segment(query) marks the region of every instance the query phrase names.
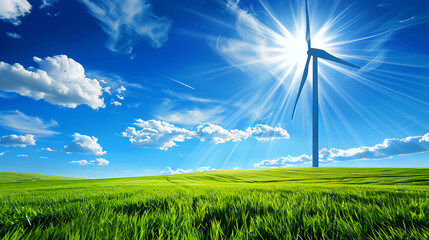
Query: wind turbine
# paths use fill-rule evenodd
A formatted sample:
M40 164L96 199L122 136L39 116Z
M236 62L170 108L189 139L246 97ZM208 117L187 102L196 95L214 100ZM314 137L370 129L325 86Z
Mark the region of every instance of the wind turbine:
M311 57L313 57L313 111L312 115L313 125L313 150L312 156L313 160L312 167L319 167L318 138L318 58L324 59L346 65L351 67L360 69L360 67L345 61L336 57L321 49L313 48L311 46L311 40L309 18L307 0L305 0L306 14L306 39L308 47L306 64L304 70L298 93L294 107L293 111L292 118L293 119L298 101L304 85L308 75L308 70Z

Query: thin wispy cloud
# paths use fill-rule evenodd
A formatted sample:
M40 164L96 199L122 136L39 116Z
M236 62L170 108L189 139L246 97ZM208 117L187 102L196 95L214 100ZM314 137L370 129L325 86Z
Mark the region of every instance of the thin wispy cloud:
M1 126L7 129L22 133L30 133L35 135L44 136L49 136L59 134L59 133L50 129L53 127L57 127L58 123L52 119L49 121L45 121L39 118L40 117L29 116L17 110L13 111L0 112L0 126Z
M194 95L182 93L178 93L173 91L169 89L165 89L161 91L180 100L192 102L203 103L217 103L218 101L211 99L199 97L194 96Z
M54 4L59 2L59 0L42 0L42 3L39 8L41 9L45 8L52 7Z
M399 23L406 23L411 21L417 18L415 16L411 16L413 17L410 17L406 19L400 20Z
M6 32L6 35L11 38L18 39L22 37L19 35L19 34L11 32Z
M108 35L108 40L105 46L110 50L119 53L128 54L132 53L133 47L139 43L141 39L147 40L153 48L159 48L164 45L168 38L168 33L171 26L172 20L168 18L155 15L148 0L126 0L122 1L108 0L97 0L93 1L87 0L80 0L81 3L87 7L89 14L96 18L104 31Z
M199 108L195 108L178 110L174 110L171 108L167 108L163 103L162 107L158 108L157 113L155 117L161 120L177 124L189 125L193 125L200 124L206 122L219 123L225 118L221 115L224 111L224 108L220 107L208 108L203 109Z
M192 105L188 104L180 108L177 103L181 103L181 101L165 99L162 104L155 109L154 114L155 118L176 124L191 125L195 125L207 122L215 123L219 123L223 121L224 117L223 115L225 111L224 107L212 104L206 107L200 107L194 103L201 103L205 104L209 102L190 101L195 104ZM192 97L190 96L186 96L180 95L179 98ZM189 100L184 100L187 102Z

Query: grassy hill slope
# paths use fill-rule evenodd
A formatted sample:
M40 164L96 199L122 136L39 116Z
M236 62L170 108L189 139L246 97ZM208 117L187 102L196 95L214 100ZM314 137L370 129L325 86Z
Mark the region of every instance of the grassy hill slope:
M34 174L24 173L4 172L0 172L0 183L24 182L31 181L49 181L70 180L75 180L80 178L76 178L57 176L48 175Z
M356 184L363 185L367 184L378 185L429 185L429 169L403 168L343 168L338 167L334 168L282 168L260 169L236 170L231 170L204 172L175 175L148 177L129 178L102 180L106 182L122 181L130 183L140 183L148 181L162 182L167 180L172 183L181 184L219 183L270 183L293 184Z
M185 174L181 175L88 180L28 181L0 184L0 239L429 239L429 169L346 168L300 168L284 169L232 170Z

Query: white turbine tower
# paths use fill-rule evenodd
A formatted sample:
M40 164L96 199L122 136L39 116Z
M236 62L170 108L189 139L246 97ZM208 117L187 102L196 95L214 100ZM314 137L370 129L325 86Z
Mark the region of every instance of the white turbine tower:
M313 121L313 149L312 153L313 163L313 167L319 167L318 150L318 62L318 58L320 58L339 63L352 67L360 69L360 67L340 59L330 54L323 50L314 48L311 47L311 42L310 27L308 11L307 0L305 1L306 13L306 39L308 47L307 55L308 55L305 67L299 89L293 111L292 119L293 119L295 112L298 100L300 96L303 87L307 78L310 59L313 57L313 111L312 115Z

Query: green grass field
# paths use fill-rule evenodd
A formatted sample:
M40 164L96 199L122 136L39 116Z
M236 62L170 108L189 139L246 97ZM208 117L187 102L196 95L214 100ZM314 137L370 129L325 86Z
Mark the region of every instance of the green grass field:
M238 170L206 172L167 176L88 180L13 173L0 173L0 239L429 239L429 169L346 168L294 168L288 169Z

